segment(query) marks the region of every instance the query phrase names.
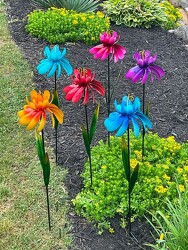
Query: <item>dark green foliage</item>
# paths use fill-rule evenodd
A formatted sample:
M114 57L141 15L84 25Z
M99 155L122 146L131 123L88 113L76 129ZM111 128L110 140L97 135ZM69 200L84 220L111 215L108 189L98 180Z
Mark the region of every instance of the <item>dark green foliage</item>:
M32 0L33 4L36 6L42 7L42 8L46 9L51 7L64 8L68 10L74 10L78 12L82 12L95 11L97 8L99 4L99 0Z

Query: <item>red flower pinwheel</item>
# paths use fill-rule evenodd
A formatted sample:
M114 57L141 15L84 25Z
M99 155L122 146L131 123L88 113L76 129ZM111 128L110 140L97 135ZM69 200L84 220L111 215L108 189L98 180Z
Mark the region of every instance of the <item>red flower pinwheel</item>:
M111 53L111 59L114 58L114 62L116 63L119 59L123 59L126 52L126 49L122 46L117 44L120 38L115 31L112 34L112 35L107 32L103 32L100 36L100 40L102 44L98 45L94 47L89 50L89 53L94 54L94 59L98 59L105 60Z
M86 68L78 68L74 70L74 74L75 75L71 76L72 80L73 81L71 85L65 87L64 90L65 95L66 93L65 99L69 101L71 100L74 103L78 102L83 96L84 98L83 104L86 105L88 102L89 98L89 94L90 92L92 93L93 101L94 103L95 99L94 90L96 90L100 95L104 96L105 94L105 90L101 83L93 78L96 76L92 73L90 69Z

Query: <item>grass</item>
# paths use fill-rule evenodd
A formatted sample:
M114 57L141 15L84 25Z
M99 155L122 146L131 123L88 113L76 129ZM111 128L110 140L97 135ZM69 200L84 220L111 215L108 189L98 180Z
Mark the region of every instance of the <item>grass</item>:
M48 224L46 207L45 192L42 176L41 168L36 153L34 131L26 132L24 127L19 127L17 113L21 109L25 103L25 97L34 87L32 81L32 73L27 62L15 44L11 39L7 25L5 14L5 7L2 1L0 0L0 73L0 108L0 153L1 151L0 161L0 249L9 250L46 249L67 249L67 246L71 244L71 238L68 233L69 227L66 217L66 213L68 208L67 201L67 193L63 186L63 182L66 172L58 167L53 163L51 165L51 178L49 187L52 222L52 231L48 232ZM52 156L52 151L49 147L47 152Z
M162 212L161 211L157 211L156 215L153 215L153 220L155 224L154 226L153 222L148 219L149 223L151 224L158 235L160 239L156 239L156 245L147 244L153 248L151 249L162 250L168 250L166 249L175 250L186 250L188 245L188 189L186 186L185 193L181 193L177 186L177 188L179 195L175 204L173 203L172 203L168 198L166 202L167 206L167 209L166 209L168 216Z

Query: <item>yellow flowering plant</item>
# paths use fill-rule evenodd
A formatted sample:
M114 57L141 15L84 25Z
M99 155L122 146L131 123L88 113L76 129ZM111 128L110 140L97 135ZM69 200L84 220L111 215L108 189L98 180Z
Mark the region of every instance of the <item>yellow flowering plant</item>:
M81 41L87 44L95 44L99 41L99 37L102 32L110 30L110 22L109 18L106 18L102 12L98 11L96 13L92 12L83 13L79 13L73 10L68 10L64 8L59 8L51 7L46 11L40 10L36 10L32 12L28 15L28 22L26 26L26 31L31 35L36 37L40 39L44 39L50 43L59 43L59 44L67 42L72 42Z
M183 194L185 191L185 186L188 182L188 141L181 144L175 141L173 136L166 138L161 138L156 134L148 133L145 139L145 155L142 162L142 154L141 150L142 140L141 136L135 139L132 132L130 133L131 143L131 156L130 163L132 171L139 163L139 169L138 180L135 185L132 195L132 219L142 217L148 211L153 212L157 210L165 211L166 205L166 198L170 199L172 203L177 201L176 178L179 184L179 191ZM111 145L110 150L107 144L102 141L92 148L93 182L92 191L90 190L89 173L89 162L85 163L85 170L82 175L84 180L84 189L73 199L73 203L78 214L85 217L90 221L94 221L100 232L105 228L111 228L109 219L118 213L123 219L127 214L127 196L126 192L128 183L124 180L125 174L122 167L121 144L121 139L111 135Z

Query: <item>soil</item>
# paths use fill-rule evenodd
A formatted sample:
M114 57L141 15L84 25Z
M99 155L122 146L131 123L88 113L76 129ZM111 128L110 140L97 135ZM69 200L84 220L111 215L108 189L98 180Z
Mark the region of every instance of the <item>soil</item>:
M179 143L188 140L188 52L185 47L185 43L174 35L160 28L144 29L112 25L112 30L115 30L121 37L119 43L128 49L123 62L111 63L111 81L116 87L114 93L114 98L121 102L122 96L128 94L141 96L141 88L140 84L133 84L125 80L124 75L135 63L132 57L136 50L148 49L153 53L157 53L157 64L165 69L165 76L160 82L156 81L152 85L149 81L146 86L146 98L150 103L150 118L153 123L153 132L157 132L162 137L166 137L173 134ZM63 126L59 126L58 133L58 163L69 170L66 182L70 199L74 197L79 192L82 187L82 180L80 176L84 163L87 159L84 147L80 128L83 121L83 113L84 111L82 103L73 105L71 102L67 102L63 97L62 89L71 82L67 75L62 75L58 82L58 90L60 97L62 108L65 114L65 120ZM144 244L153 240L150 234L151 228L143 221L137 221L133 223L132 228L135 238L130 238L127 234L126 230L118 226L118 217L112 220L112 224L115 229L115 233L104 232L100 237L92 225L87 223L84 218L77 217L72 209L68 216L72 224L72 232L74 239L74 245L70 249L87 250L124 250L129 250L148 249ZM13 39L21 50L28 61L33 71L33 80L37 89L52 88L53 84L53 79L48 79L39 75L36 71L36 66L43 57L43 49L47 43L46 42L30 36L25 32L26 17L34 8L28 0L7 0L7 17ZM71 43L63 44L59 47L66 47L68 52L66 56L74 68L79 67L90 67L96 74L96 79L101 81L101 83L106 83L107 79L107 61L102 62L94 59L88 52L91 47L79 42L75 44ZM100 139L106 139L105 129L103 123L107 113L103 98L97 96L101 103L100 114L94 144ZM54 133L50 127L46 125L45 132L47 136L47 140L53 147L55 140ZM89 105L89 112L93 112L94 108L91 101ZM121 72L118 82L116 76Z

